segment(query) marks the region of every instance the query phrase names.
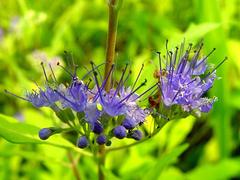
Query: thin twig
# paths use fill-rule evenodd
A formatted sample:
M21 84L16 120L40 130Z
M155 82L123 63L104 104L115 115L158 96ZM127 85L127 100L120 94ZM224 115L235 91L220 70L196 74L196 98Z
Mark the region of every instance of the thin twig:
M71 168L76 179L77 180L81 180L79 172L77 168L77 164L72 155L71 151L69 151L71 150L67 151L67 155L69 160L71 164Z

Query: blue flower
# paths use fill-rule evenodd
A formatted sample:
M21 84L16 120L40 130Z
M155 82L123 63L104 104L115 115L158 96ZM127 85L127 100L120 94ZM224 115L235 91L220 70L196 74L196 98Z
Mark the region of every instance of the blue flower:
M144 93L141 95L137 95L135 92L146 84L146 80L142 83L136 88L134 88L136 83L134 83L133 87L125 87L123 83L127 80L125 79L124 81L124 76L127 69L127 64L124 70L116 88L111 88L107 93L104 89L105 85L108 77L103 81L101 87L99 82L98 81L97 74L98 73L94 72L94 75L96 86L95 90L97 90L97 92L91 94L95 94L93 103L97 103L97 102L101 105L102 109L101 115L106 114L111 117L123 116L126 118L123 122L124 126L130 129L134 128L135 127L140 123L144 122L146 117L144 110L140 108L137 104L137 103L139 99ZM97 112L96 110L96 106L95 106L90 110L93 112ZM111 74L113 70L113 66L110 72ZM97 116L93 116L96 117L97 119Z
M68 87L64 93L63 93L56 91L59 95L61 98L61 100L63 108L70 108L77 112L83 112L86 106L87 100L86 87L83 82L79 81L80 82L74 82Z
M197 114L200 114L197 112L207 112L211 109L213 104L217 100L214 98L210 99L201 97L213 86L213 83L216 78L216 69L227 59L225 58L216 68L212 69L208 66L206 62L208 57L215 49L209 53L206 57L199 59L200 53L202 46L202 44L191 59L189 55L191 51L192 45L190 45L188 49L181 57L178 53L178 48L173 52L167 50L167 54L165 58L165 68L161 66L163 62L159 53L160 70L159 73L159 87L163 104L167 107L178 105L182 107L183 111L196 111Z
M26 95L26 100L32 103L33 105L33 106L37 107L37 108L46 106L47 107L51 106L60 99L59 95L51 88L47 86L45 91L41 89L39 89L39 92L35 91L34 91L30 93L28 92Z

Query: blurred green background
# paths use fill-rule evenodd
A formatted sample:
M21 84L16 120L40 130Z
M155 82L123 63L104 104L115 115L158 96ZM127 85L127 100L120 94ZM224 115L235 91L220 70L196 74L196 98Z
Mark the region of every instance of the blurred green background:
M140 1L132 0L125 0L119 16L119 22L116 53L117 66L119 70L126 62L130 62L133 68L133 74L137 73L143 61L146 65L143 76L153 82L153 70L157 67L155 50L164 51L165 40L169 39L170 47L176 46L185 38L187 42L197 43L204 39L204 54L209 53L213 47L217 48L216 52L209 58L209 62L217 64L227 55L229 60L218 69L217 75L222 78L216 81L209 95L219 97L218 101L209 115L197 119L190 117L168 123L156 137L147 142L130 149L113 152L108 155L105 172L108 179L240 179L240 42L240 0L189 0L185 1L169 0L144 0ZM43 86L44 78L41 70L40 61L49 62L53 65L58 78L63 80L69 78L56 65L57 60L67 65L63 57L65 50L71 52L75 61L80 67L78 73L80 77L86 72L82 66L89 66L89 61L93 59L96 65L104 61L107 32L108 13L106 0L60 0L56 1L40 0L36 1L28 0L0 0L0 113L6 115L0 115L0 135L5 138L0 138L0 179L6 180L11 179L73 179L74 175L71 169L71 154L78 162L78 169L82 179L97 179L97 168L95 160L91 157L83 156L59 135L44 143L35 143L25 144L24 129L29 128L33 134L26 132L26 136L37 138L37 129L52 126L59 122L48 108L35 109L28 103L6 95L3 90L7 89L21 96L28 89L36 88L35 81ZM128 143L128 141L122 142L116 141L113 145ZM17 132L11 132L14 126ZM65 148L72 147L70 151ZM2 134L7 132L7 137ZM20 144L9 143L5 139L11 142ZM59 149L61 145L66 147Z

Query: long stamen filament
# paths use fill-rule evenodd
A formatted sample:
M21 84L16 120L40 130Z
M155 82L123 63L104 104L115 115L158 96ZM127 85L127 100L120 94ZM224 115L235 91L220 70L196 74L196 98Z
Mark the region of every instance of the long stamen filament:
M44 67L43 62L41 62L41 66L46 80L48 83L48 80L46 72Z
M29 100L23 97L17 95L5 89L4 88L4 92L18 98L29 102Z

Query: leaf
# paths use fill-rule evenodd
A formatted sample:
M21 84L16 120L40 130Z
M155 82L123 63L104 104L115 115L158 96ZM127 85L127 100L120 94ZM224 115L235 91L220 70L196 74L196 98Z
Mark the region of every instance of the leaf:
M91 156L92 154L88 152L82 150L76 147L71 143L59 135L55 135L49 138L48 140L44 141L39 139L38 136L38 131L41 129L32 125L24 123L18 122L16 119L0 114L0 136L12 143L21 144L29 144L27 143L36 144L46 144L51 145L62 148L69 149L76 151L85 155Z
M160 157L157 161L157 162L145 175L143 179L156 179L160 176L164 169L176 161L177 157L183 153L188 147L188 145L186 144L179 146L175 148L170 152L164 155L160 156Z
M191 37L191 41L192 39L193 41L203 37L208 33L218 28L219 26L220 28L220 24L218 23L214 23L210 22L212 23L206 23L196 24L198 25L194 24L191 24L186 32L185 32L184 36L187 37Z
M103 173L106 179L116 180L120 180L120 178L118 178L115 174L114 176L113 172L106 168L102 167L101 168Z
M186 174L187 175L187 179L191 180L201 180L203 174L205 179L230 179L234 177L236 177L240 175L240 165L239 167L240 162L240 158L235 158L237 159L227 159L223 160L216 164L205 164L202 166L198 167Z
M130 171L126 171L124 174L124 179L141 179L145 180L154 179L158 179L158 178L164 170L166 168L176 161L177 157L183 153L188 147L188 144L184 144L175 148L171 151L165 154L162 154L158 159L154 159L152 162L150 159L144 159L145 163L140 163L140 165L136 168ZM135 160L135 163L139 163L139 162Z
M0 114L0 136L7 140L8 141L14 143L20 143L18 144L25 143L40 143L42 142L38 139L36 137L37 134L39 129L37 127L27 124L18 122L13 118L5 116Z

